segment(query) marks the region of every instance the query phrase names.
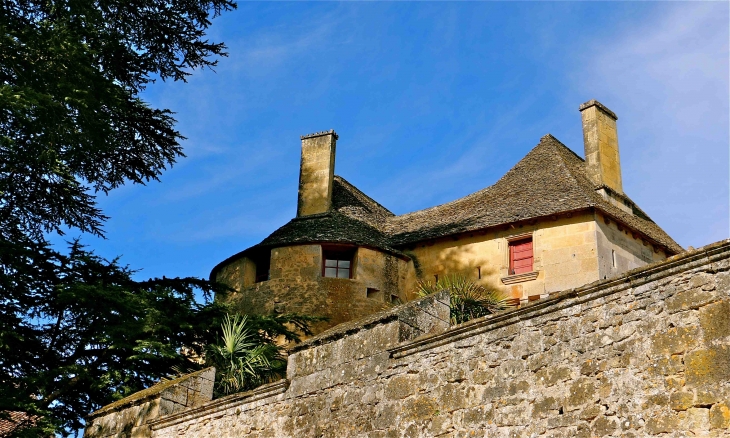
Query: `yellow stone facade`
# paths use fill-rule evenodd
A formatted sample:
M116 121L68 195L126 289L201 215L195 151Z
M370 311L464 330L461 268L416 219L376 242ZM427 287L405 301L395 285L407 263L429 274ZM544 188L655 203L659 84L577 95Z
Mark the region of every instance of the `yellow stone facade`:
M601 216L591 212L577 214L496 231L487 230L458 236L452 236L421 244L407 252L414 260L407 283L408 297L413 300L417 281L434 281L439 277L456 274L473 280L485 286L498 288L510 296L524 301L557 291L573 288L602 279L614 277L631 269L656 261L665 259L667 255L633 235L629 229L618 230L616 223L606 224ZM511 239L532 237L535 279L522 281L510 281L508 244Z
M664 259L683 250L623 193L615 114L593 99L580 106L584 135L585 161L549 134L503 178L489 188L443 206L397 216L339 177L334 176L336 132L330 131L303 136L297 216L261 242L214 267L211 278L229 285L233 291L216 296L243 313L298 313L329 318L313 327L315 332L376 312L391 304L415 299L419 281L434 282L446 276L458 275L502 292L516 302L524 303L556 292L619 276L624 272ZM351 278L325 277L323 250L350 249ZM510 275L510 242L524 241L531 238L532 252L531 270Z
M408 262L403 258L364 247L357 247L353 261L353 274L351 279L341 278L329 278L322 276L322 245L295 245L271 250L269 280L255 283L255 261L247 257L241 257L226 265L218 273L215 279L232 287L234 291L224 295L220 294L216 297L233 305L235 311L243 313L272 314L295 313L325 317L329 320L313 325L313 331L318 332L338 324L384 309L390 302L406 302L405 283L409 269Z
M234 304L236 309L244 313L300 313L328 317L328 321L315 325L315 331L320 331L338 324L384 309L389 303L409 301L416 298L418 281L436 281L439 276L460 275L485 286L500 290L510 297L525 302L545 296L550 293L577 287L603 279L612 278L632 269L667 258L666 254L646 242L630 230L594 212L586 212L498 230L486 230L428 241L404 250L405 259L376 249L359 247L353 260L352 279L328 278L322 276L322 245L298 245L276 248L270 252L270 279L255 284L255 262L247 257L238 258L220 270L216 278L237 290L226 297L218 297ZM509 274L509 240L532 237L534 278L519 280Z

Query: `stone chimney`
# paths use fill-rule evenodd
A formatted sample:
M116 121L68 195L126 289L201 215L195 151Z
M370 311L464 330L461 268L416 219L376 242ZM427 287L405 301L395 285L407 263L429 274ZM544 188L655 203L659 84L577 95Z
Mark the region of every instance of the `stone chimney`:
M582 117L584 143L587 174L597 186L606 186L618 193L623 194L616 121L617 117L613 112L596 100L591 100L579 106Z
M301 137L302 145L298 198L297 217L327 212L331 209L335 158L336 141L339 137L333 130L306 135Z

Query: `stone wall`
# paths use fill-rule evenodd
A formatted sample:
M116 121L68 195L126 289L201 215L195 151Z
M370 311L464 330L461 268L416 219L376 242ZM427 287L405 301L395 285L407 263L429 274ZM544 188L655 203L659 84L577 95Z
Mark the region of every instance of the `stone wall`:
M290 355L286 380L250 393L217 400L197 408L164 417L152 423L153 436L162 438L183 437L288 437L565 436L730 436L730 241L725 241L629 272L620 277L553 294L519 309L476 320L413 340L408 340L422 332L443 330L434 317L421 319L406 311L346 324L307 341ZM424 323L430 330L418 329Z
M245 313L269 314L275 313L296 313L329 317L328 321L315 324L312 328L315 334L339 324L368 315L381 310L390 303L392 295L406 301L402 293L407 267L405 260L383 252L363 247L358 248L354 261L354 274L352 279L322 277L322 245L297 245L277 248L271 251L269 280L253 284L252 263L247 257L236 260L221 269L216 279L233 287L236 291L229 294L219 294L216 298L231 303L235 310Z
M213 386L215 374L215 368L209 368L172 380L167 380L102 408L87 417L87 426L83 436L87 438L145 438L151 436L150 423L158 418L180 412L188 408L196 407L211 401L213 396Z
M643 266L649 263L660 261L666 258L665 254L642 238L632 230L622 226L600 214L596 213L596 234L599 275L599 279L609 279L614 278L629 270Z
M438 276L459 274L488 286L500 288L512 298L527 299L597 281L600 277L597 259L597 228L594 213L586 211L559 218L543 220L513 228L471 233L457 238L448 237L421 244L409 251L417 261L420 269L414 271L416 275L410 278L407 291L414 290L417 278L432 281ZM508 240L519 235L531 235L533 239L534 269L538 276L526 281L503 283L502 279L508 278L509 262Z

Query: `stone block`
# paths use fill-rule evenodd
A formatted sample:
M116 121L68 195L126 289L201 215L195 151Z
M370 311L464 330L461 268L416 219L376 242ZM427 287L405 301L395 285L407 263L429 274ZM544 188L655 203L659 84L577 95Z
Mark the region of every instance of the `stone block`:
M656 334L651 337L651 353L654 355L670 355L683 353L693 348L697 345L699 336L699 330L695 327L675 327Z
M617 419L614 417L600 416L596 418L591 427L592 435L595 436L602 437L610 435L619 428Z
M187 405L187 398L188 388L184 385L176 385L163 392L161 395L165 400L178 404L183 405Z
M666 413L662 412L649 415L646 420L645 427L646 432L652 435L656 435L662 433L667 433L676 431L681 429L681 421L679 417L676 413Z
M709 408L689 408L686 412L686 418L683 419L687 428L694 431L705 431L709 430L710 426L709 419Z
M721 345L716 347L693 351L685 355L686 373L685 373L688 386L700 387L717 385L720 382L725 382L730 381L730 346L725 345Z
M567 405L571 411L579 408L583 405L594 402L597 399L596 386L594 379L584 378L579 378L570 385L569 394L567 400Z
M579 413L579 417L581 420L592 421L600 415L605 411L604 407L600 405L592 404L594 405L589 405L585 408Z
M550 396L536 400L533 404L533 409L532 411L533 419L539 419L547 417L549 415L554 415L560 407L561 403L558 399Z
M536 383L548 387L552 386L560 382L570 379L572 374L570 368L562 366L547 366L535 374Z
M698 288L678 292L673 296L666 300L667 312L673 313L685 310L694 309L701 307L713 301L716 297L716 293L712 291L705 291Z
M704 306L699 311L699 321L703 331L705 342L710 341L723 339L730 336L730 300L725 299L721 301Z
M417 395L407 399L400 404L400 414L402 419L406 421L411 421L428 419L439 413L440 415L440 404L435 398L429 395Z
M543 340L544 336L538 331L528 331L522 333L514 340L512 348L515 357L526 358L529 356L542 351L543 349Z
M709 411L709 419L710 427L714 429L730 429L730 401L724 401L726 402L718 403L712 406Z
M669 398L670 406L673 410L680 411L686 410L693 406L694 398L694 394L691 392L684 391L680 392L672 393Z
M396 400L403 399L419 391L419 387L418 385L419 381L418 376L413 374L407 374L403 375L395 376L387 380L385 387L385 397L391 400Z

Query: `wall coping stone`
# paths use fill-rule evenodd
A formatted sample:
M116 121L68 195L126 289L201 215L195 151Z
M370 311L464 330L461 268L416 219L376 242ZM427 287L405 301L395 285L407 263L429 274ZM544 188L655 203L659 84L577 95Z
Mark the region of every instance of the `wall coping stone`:
M234 394L214 400L201 406L165 416L150 423L152 430L168 427L184 421L191 417L198 417L208 413L221 411L239 403L244 402L249 403L281 394L285 392L289 386L289 382L286 378L281 380L261 386L249 391Z
M214 374L215 367L210 367L170 380L163 380L148 388L134 393L129 396L104 406L86 416L87 422L97 417L138 405L142 404L158 397L166 390L191 378L199 377L208 372L212 369Z
M665 260L634 269L617 278L598 281L581 287L553 293L548 297L528 303L517 309L504 311L457 325L442 333L424 336L418 339L404 343L388 350L393 358L399 358L437 347L489 331L588 302L676 274L696 268L730 256L730 238L700 248L673 256Z

